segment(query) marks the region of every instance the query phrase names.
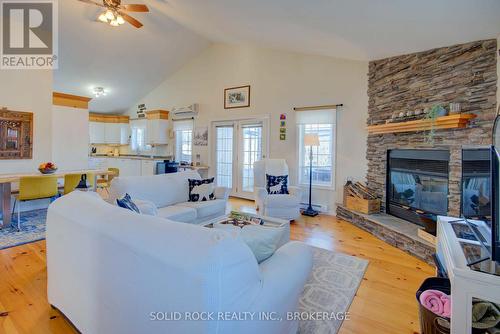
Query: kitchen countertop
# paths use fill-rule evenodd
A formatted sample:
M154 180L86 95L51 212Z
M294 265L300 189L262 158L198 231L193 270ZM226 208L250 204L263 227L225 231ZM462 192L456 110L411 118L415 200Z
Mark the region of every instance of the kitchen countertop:
M88 157L95 158L106 158L125 159L146 160L150 160L154 161L159 160L169 160L173 158L169 156L154 156L152 157L148 155L126 155L114 156L110 156L103 154L93 154Z

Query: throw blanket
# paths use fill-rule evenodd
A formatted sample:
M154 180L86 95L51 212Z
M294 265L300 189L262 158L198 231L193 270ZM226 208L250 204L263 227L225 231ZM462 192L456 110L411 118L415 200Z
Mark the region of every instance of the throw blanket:
M492 328L496 326L500 323L500 311L496 304L488 302L475 302L472 307L472 327L480 329L487 329Z
M444 317L449 318L451 314L451 309L450 296L440 291L436 290L425 290L420 296L420 303L426 308L431 311L436 315Z

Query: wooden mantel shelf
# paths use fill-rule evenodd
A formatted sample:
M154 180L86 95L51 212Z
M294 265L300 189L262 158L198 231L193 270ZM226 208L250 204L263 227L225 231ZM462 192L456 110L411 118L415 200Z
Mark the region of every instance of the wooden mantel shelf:
M413 120L413 121L390 123L385 124L368 126L367 129L370 134L374 134L397 133L408 132L427 131L431 129L432 124L432 120ZM444 129L453 129L466 128L470 120L474 119L477 116L474 114L456 114L452 115L439 117L435 120L434 127L435 130Z

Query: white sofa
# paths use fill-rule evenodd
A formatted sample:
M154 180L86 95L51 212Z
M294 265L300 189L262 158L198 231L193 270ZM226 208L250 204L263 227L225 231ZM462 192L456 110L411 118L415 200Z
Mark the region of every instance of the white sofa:
M109 197L110 202L116 203L116 199L122 197L126 192L135 200L146 200L154 203L157 208L157 215L163 218L174 220L180 222L198 224L204 224L213 219L224 215L226 211L226 207L229 194L229 189L222 187L216 187L215 192L216 200L200 202L189 202L189 186L188 179L201 179L200 175L195 171L185 171L176 173L155 175L153 176L141 176L119 177L113 179L110 186Z
M61 311L82 333L90 334L113 333L131 334L144 333L183 333L251 334L296 333L298 322L286 320L286 313L296 311L299 298L312 267L312 253L309 246L298 242L290 242L278 249L273 256L259 265L250 249L241 241L226 231L173 222L165 223L165 219L136 213L110 204L91 193L73 192L60 198L50 205L47 218L47 247L48 299L50 304ZM282 316L284 321L260 321L256 319L241 321L219 319L220 312L258 312L274 312L271 316ZM185 312L214 312L214 321L187 321ZM175 321L150 320L172 316L178 311L182 318ZM244 313L234 313L243 317Z
M290 176L288 179L288 186L289 194L268 194L266 187L267 179L266 174L276 176L289 175L288 167L284 159L262 159L254 163L254 195L257 206L261 215L290 220L296 220L300 215L300 204L302 193L300 188L295 186L290 186Z

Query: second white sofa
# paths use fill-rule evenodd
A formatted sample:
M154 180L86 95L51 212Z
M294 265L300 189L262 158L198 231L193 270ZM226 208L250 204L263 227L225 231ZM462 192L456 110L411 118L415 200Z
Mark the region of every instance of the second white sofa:
M222 217L225 213L229 192L229 188L219 187L215 188L215 200L200 202L189 202L189 184L188 179L201 179L200 175L195 171L185 171L176 173L155 175L153 176L140 176L122 177L114 178L110 187L110 202L115 203L117 198L122 197L126 192L135 200L146 200L155 204L157 208L157 216L179 222L189 223L202 225L215 218Z

